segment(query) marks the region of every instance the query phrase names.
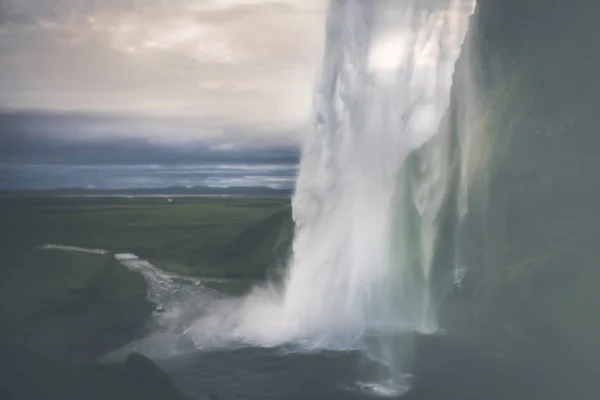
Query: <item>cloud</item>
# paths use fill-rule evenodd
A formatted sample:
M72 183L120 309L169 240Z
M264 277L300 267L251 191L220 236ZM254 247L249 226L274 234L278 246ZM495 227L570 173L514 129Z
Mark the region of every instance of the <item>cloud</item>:
M4 0L0 30L0 107L7 109L39 109L66 112L76 111L187 115L220 119L228 123L259 125L270 127L287 128L305 123L310 117L311 96L316 69L321 53L325 1L321 0L228 0L128 0Z
M70 187L120 188L209 185L214 186L266 186L282 188L292 188L295 180L299 158L299 149L285 140L275 140L273 135L234 126L209 127L211 122L188 118L85 114L11 113L0 113L0 189L36 189ZM283 138L293 135L289 132L279 135ZM175 132L180 140L170 139Z
M7 165L43 164L48 165L124 165L149 164L176 165L218 163L235 165L240 164L298 164L298 147L285 140L274 140L273 136L260 132L251 132L235 126L226 127L222 126L207 133L195 133L205 124L200 121L165 118L161 117L149 118L103 115L89 115L17 113L13 114L0 114L0 124L3 128L0 138L0 163ZM188 136L190 140L169 140L169 136L178 131L182 138ZM290 137L292 133L281 132L281 138Z

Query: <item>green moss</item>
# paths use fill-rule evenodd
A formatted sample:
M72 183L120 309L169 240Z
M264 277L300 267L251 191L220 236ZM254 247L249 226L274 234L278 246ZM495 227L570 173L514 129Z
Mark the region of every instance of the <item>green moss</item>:
M40 353L67 359L83 359L94 358L130 340L145 322L152 310L152 305L146 300L146 284L143 277L117 264L111 256L50 250L29 249L25 251L4 252L5 263L0 271L0 323L4 328L0 336L1 341L16 344Z

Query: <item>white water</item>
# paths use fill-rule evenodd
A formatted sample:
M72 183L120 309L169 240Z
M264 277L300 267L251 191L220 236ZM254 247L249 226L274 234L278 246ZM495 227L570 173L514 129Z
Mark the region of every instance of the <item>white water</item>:
M103 255L109 254L108 250L100 249L95 249L85 248L74 246L69 246L53 244L45 244L47 245L40 246L39 249L44 250L55 250L75 252L79 252L92 254Z
M428 1L408 0L333 0L330 6L322 77L317 91L315 124L303 147L303 155L293 207L297 229L288 274L282 286L259 287L236 305L234 314L220 315L239 339L258 345L277 345L289 342L303 342L315 347L340 348L360 348L362 339L378 333L413 332L436 331L435 314L430 297L431 262L436 236L436 217L446 189L447 177L443 162L435 161L436 152L423 164L424 170L410 192L406 188L403 166L408 154L433 136L447 107L453 70L473 7L473 1L449 0ZM190 332L205 330L204 320L200 319Z
M271 347L292 343L311 349L359 349L381 366L383 372L379 383L361 383L366 390L385 395L395 394L406 389L405 368L410 361L410 341L405 334L411 332L431 332L437 330L435 310L431 297L431 267L437 232L436 220L448 183L445 142L441 141L426 152L418 180L409 186L403 167L408 155L434 135L448 104L452 73L473 7L472 0L332 0L329 13L322 74L316 95L314 129L306 139L293 207L297 230L287 274L283 282L257 287L244 298L223 297L195 282L181 282L140 260L122 258L122 263L143 273L150 282L157 304L163 304L160 319L162 326L146 340L146 349L179 352L189 344L201 349L238 345Z
M430 139L435 133L448 104L453 70L473 7L473 1L449 0L332 0L329 12L322 76L317 91L314 129L306 139L293 207L297 228L288 273L281 286L258 287L244 299L215 304L209 314L199 319L185 332L201 347L212 334L259 346L275 346L287 343L299 343L310 348L359 349L386 368L387 387L366 385L373 390L384 393L400 391L405 383L401 374L410 357L410 341L397 339L406 332L431 332L437 329L430 284L432 259L437 235L436 219L448 184L446 150L442 141L427 152L418 178L409 191L403 167L409 153Z
M317 345L362 349L386 368L383 392L401 391L406 382L401 375L411 356L409 343L393 339L404 332L432 332L437 329L435 311L431 297L431 267L437 233L436 218L447 188L448 174L444 168L448 163L440 159L448 149L433 149L427 153L419 179L408 192L403 169L408 154L433 136L448 105L453 70L473 7L473 2L406 0L388 1L334 0L329 11L326 49L321 80L316 101L317 113L314 131L305 144L293 208L297 228L289 274L287 278L279 317L288 335L299 337Z

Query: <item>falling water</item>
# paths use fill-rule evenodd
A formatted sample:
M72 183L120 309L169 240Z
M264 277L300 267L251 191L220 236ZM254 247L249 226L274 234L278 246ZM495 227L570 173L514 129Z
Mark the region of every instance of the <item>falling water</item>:
M323 340L355 340L372 331L431 331L436 329L434 310L430 303L429 286L431 260L435 239L435 218L443 197L447 181L444 171L429 162L415 193L406 193L403 164L410 152L430 138L436 131L447 106L453 68L465 30L469 10L461 1L388 1L334 0L329 11L326 49L321 82L317 96L317 114L313 133L304 145L301 169L293 204L297 229L292 263L286 285L284 306L291 321L307 332L321 334ZM414 208L418 214L416 226L412 226L409 210Z
M284 283L255 288L246 298L207 301L204 313L181 333L199 348L236 342L270 347L293 343L314 349L360 350L381 369L379 393L398 393L406 388L405 367L410 361L410 332L428 333L437 330L435 310L431 297L431 265L437 234L436 219L446 192L448 180L445 140L431 141L448 106L453 70L474 4L472 0L332 0L329 11L322 74L316 95L314 128L303 145L302 160L293 207L296 230L292 257ZM405 166L409 154L429 141L419 173L409 179Z
M330 6L327 30L326 48L321 80L317 94L314 130L304 145L302 161L293 208L297 228L291 264L285 287L282 317L287 328L315 343L349 347L358 342L405 332L430 332L436 329L435 311L430 298L430 271L436 236L435 219L441 205L448 179L443 160L436 160L444 151L433 152L434 156L426 162L415 189L407 192L403 166L409 153L433 136L447 107L453 69L473 6L472 2L408 0L387 1L355 0L334 0Z

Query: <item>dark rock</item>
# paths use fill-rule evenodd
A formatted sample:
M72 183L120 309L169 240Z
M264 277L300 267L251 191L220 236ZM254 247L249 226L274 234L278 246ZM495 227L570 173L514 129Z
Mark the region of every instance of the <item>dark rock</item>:
M600 218L600 181L596 175L600 168L598 124L598 107L600 103L600 31L595 17L600 13L600 2L591 0L479 0L455 73L450 107L437 141L447 139L452 179L443 212L439 217L440 237L435 258L434 277L442 317L450 331L472 341L485 350L497 350L499 342L508 354L518 354L530 345L526 352L540 362L561 367L564 377L551 376L548 381L575 380L600 399L600 388L596 379L600 371L600 314L596 311L600 300L600 254L597 247ZM468 211L463 218L456 210L460 189L460 164L475 159L467 197ZM451 268L458 265L468 270L462 287L453 287ZM486 362L463 366L474 376L485 368ZM463 147L467 126L473 135L470 148ZM471 89L478 94L477 104L469 104ZM412 157L418 163L418 153L428 150L427 145ZM505 340L510 336L526 338L522 340ZM571 398L585 398L574 394Z
M509 357L481 351L454 337L442 335L431 335L417 338L417 351L415 357L413 388L403 399L408 400L442 399L453 400L529 400L534 399L557 400L565 400L570 398L589 399L576 383L565 379L561 372L549 366L526 357Z
M70 400L88 399L93 400L119 399L126 400L183 400L187 398L175 388L167 375L148 359L140 355L133 354L122 364L93 364L75 365L59 362L31 352L11 347L1 347L0 352L0 392L7 395L2 399L37 400L53 399Z

